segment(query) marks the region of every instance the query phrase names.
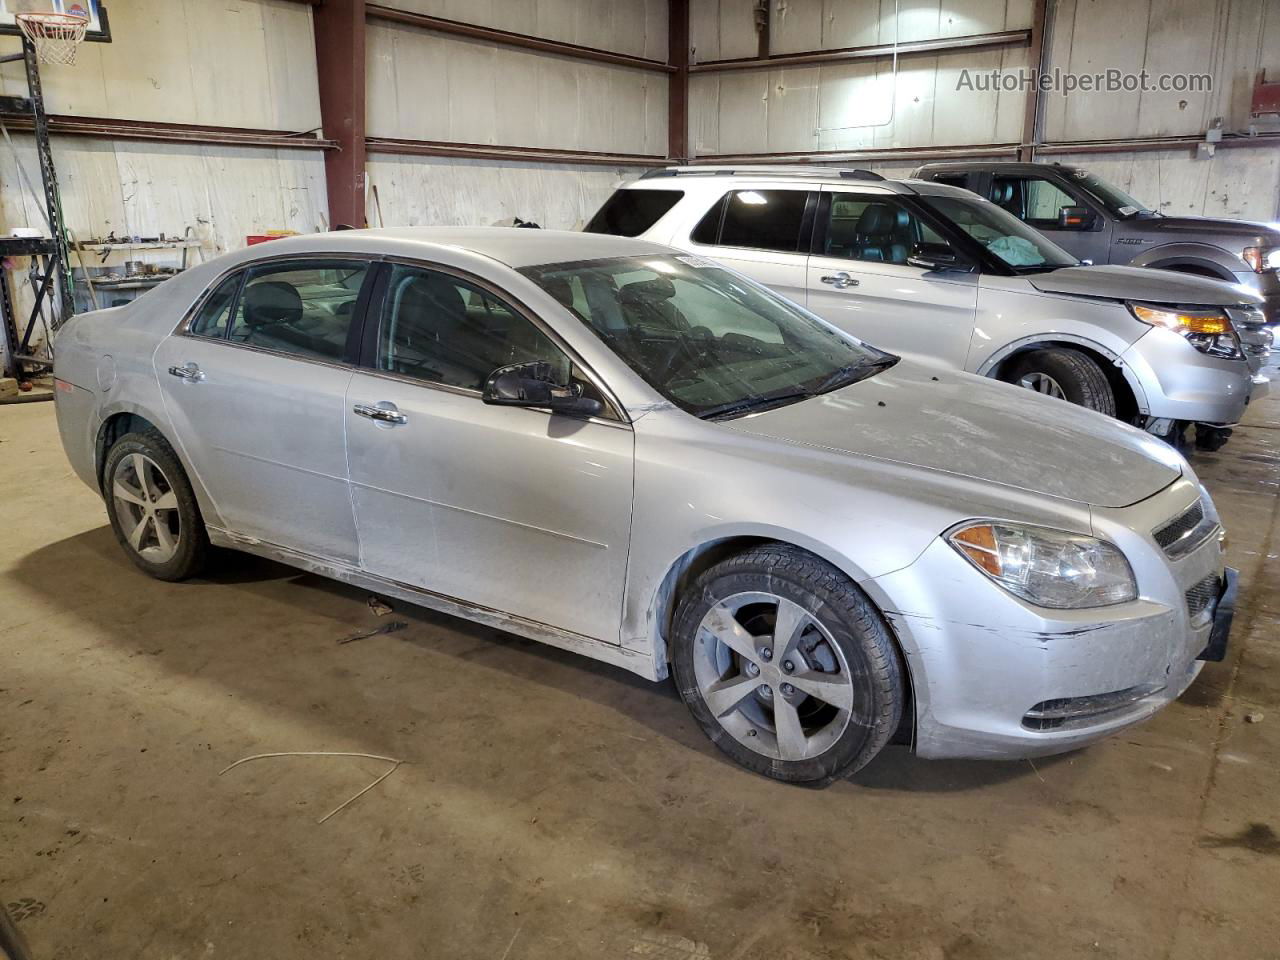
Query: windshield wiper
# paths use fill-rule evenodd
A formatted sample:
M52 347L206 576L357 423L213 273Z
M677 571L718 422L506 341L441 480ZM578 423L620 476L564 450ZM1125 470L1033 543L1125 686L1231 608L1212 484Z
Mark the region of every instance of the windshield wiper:
M891 354L875 359L860 361L840 367L813 389L809 391L810 395L818 395L862 381L896 364L900 358Z
M806 389L798 391L789 391L767 395L760 395L714 406L706 409L696 415L701 419L714 419L739 414L809 398L815 395Z

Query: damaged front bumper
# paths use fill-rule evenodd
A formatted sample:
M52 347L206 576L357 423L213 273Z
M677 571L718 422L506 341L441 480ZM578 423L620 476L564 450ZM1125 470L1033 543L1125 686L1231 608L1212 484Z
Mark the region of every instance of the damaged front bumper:
M913 683L916 752L924 757L1013 759L1053 754L1078 748L1146 719L1179 697L1196 678L1205 660L1222 657L1234 602L1235 573L1225 568L1216 534L1185 556L1170 560L1150 538L1150 530L1194 500L1199 487L1183 479L1148 503L1132 509L1096 511L1095 532L1120 546L1129 557L1139 584L1140 599L1108 607L1083 610L1050 610L1029 605L995 586L940 539L928 548L913 565L864 584L885 612L905 652Z

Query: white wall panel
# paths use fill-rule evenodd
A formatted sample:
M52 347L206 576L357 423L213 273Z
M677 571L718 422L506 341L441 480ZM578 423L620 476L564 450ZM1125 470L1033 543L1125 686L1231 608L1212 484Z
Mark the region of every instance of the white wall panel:
M492 225L516 217L537 222L545 229L576 229L585 223L618 184L641 174L641 169L442 158L372 155L368 164L369 182L377 187L381 209L388 226L423 225ZM370 222L377 223L376 210L369 209Z
M374 22L369 27L367 126L369 136L658 155L666 153L667 76L642 70L574 60L448 36L420 29Z
M667 61L667 0L382 0L384 6L538 37L583 45L663 61Z
M47 110L54 114L291 130L314 130L320 123L312 12L308 6L283 0L167 0L112 0L110 7L113 43L83 43L75 66L43 65L42 78ZM0 68L0 89L8 95L26 95L26 82L21 63ZM21 48L16 38L1 38L0 52L16 52Z

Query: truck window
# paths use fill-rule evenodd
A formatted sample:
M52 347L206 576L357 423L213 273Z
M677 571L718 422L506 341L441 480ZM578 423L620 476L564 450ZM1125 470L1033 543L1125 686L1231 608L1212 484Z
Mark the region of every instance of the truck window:
M1036 226L1057 227L1058 215L1061 207L1078 205L1079 201L1048 180L1032 176L998 176L993 179L990 199L995 203L1025 222Z
M616 191L591 219L585 228L585 232L635 237L648 230L682 198L684 192L674 190L622 189Z

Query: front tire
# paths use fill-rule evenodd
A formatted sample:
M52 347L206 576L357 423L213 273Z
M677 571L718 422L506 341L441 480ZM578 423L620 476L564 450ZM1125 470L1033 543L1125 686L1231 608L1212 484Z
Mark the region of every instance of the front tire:
M879 753L898 727L906 697L902 671L888 627L871 602L848 577L824 561L792 546L757 546L705 570L680 601L672 628L672 669L680 695L708 737L740 766L777 780L819 787L860 769Z
M1115 393L1104 371L1093 358L1078 350L1057 347L1030 351L1013 359L1005 378L1008 382L1085 407L1114 418L1117 412Z
M168 581L179 581L198 574L206 565L209 543L197 502L189 481L173 450L156 430L125 434L109 449L104 468L104 493L111 525L117 540L133 562L152 577Z

